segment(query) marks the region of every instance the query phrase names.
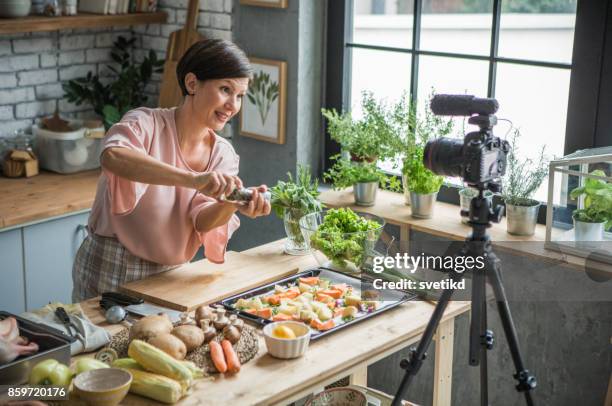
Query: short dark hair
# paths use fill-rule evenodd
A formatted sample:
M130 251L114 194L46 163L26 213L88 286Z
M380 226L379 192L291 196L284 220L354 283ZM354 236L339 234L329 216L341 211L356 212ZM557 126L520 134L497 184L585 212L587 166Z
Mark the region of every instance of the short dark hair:
M214 79L237 78L252 78L253 70L246 55L237 45L230 41L221 39L204 39L193 44L182 57L177 65L176 72L177 78L184 97L188 94L184 81L186 76L189 72L194 73L198 80L204 81Z

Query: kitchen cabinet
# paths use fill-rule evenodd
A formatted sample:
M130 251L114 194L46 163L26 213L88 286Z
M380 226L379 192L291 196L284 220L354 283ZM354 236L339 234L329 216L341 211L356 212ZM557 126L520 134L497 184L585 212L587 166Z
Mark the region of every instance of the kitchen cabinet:
M23 241L26 294L26 306L28 310L38 308L52 301L59 301L65 303L71 303L72 283L72 264L79 246L86 236L85 228L89 213L83 213L24 227L23 232Z
M6 232L0 233L0 309L14 313L20 313L24 311L26 306L23 269L22 229L15 229Z

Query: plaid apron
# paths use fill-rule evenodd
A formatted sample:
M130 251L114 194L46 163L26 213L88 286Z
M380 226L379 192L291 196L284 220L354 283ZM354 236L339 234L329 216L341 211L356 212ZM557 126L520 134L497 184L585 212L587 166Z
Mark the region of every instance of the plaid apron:
M104 292L117 291L119 286L128 282L143 279L149 276L175 268L179 265L168 266L151 262L138 257L129 252L116 238L99 236L90 233L80 246L75 259L72 272L73 285L72 300L75 303L97 296Z

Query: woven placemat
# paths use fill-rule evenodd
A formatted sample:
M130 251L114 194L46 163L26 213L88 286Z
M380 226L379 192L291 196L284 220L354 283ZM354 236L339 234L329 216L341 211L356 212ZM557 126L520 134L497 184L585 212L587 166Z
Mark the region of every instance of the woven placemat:
M254 358L258 351L259 347L259 340L257 334L257 330L249 325L245 325L242 332L240 340L233 346L242 365ZM191 361L204 370L206 375L210 376L218 373L212 362L208 343L188 353L185 359ZM127 352L129 341L129 330L125 329L112 336L110 344L108 346L116 351L119 357L123 358L128 356ZM221 334L215 338L219 342L222 338Z

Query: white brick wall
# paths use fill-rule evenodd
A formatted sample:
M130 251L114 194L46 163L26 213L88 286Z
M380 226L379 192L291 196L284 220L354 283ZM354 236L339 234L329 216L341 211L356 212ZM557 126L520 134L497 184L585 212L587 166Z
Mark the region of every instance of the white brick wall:
M69 30L3 35L0 41L0 137L10 137L18 130L28 130L36 118L52 114L57 107L62 115L68 117L91 117L95 114L89 105L77 106L63 99L62 82L84 76L90 71L99 75L103 84L112 81L112 73L106 66L113 63L110 54L114 41L120 36L137 38L132 55L139 62L151 49L156 51L159 59L164 58L170 33L183 28L186 18L186 11L189 0L159 0L159 9L168 14L167 23L140 26ZM231 39L233 0L200 0L200 6L197 29L205 37ZM144 92L149 98L147 104L153 106L157 105L161 76L157 73Z

